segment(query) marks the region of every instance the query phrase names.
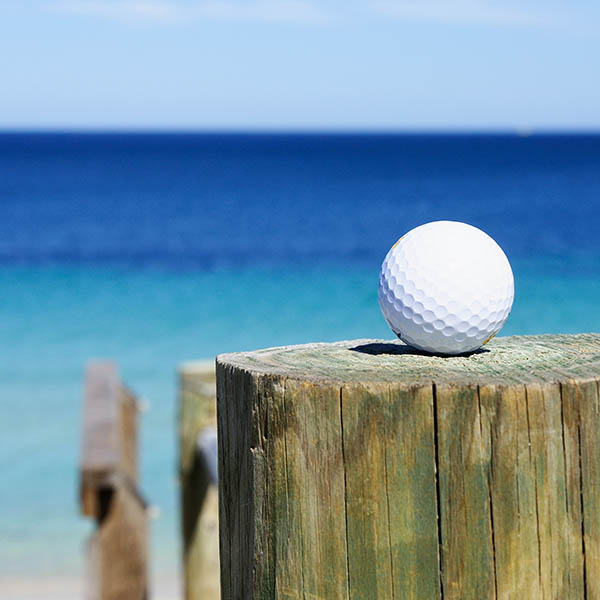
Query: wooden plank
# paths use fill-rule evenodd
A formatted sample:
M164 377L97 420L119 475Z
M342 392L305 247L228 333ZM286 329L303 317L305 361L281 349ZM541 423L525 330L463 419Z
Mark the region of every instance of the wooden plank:
M98 513L96 489L111 479L124 477L134 484L137 480L137 422L138 410L136 398L121 383L116 365L108 361L90 363L86 370L80 474L80 501L82 514L92 517Z
M216 426L216 391L214 362L187 363L181 367L179 373L179 462L181 517L181 526L183 545L184 590L186 600L215 600L220 597L218 522L218 492L213 477L198 450L198 437L209 427Z
M108 362L94 362L89 364L86 370L83 418L83 427L80 472L80 504L82 515L93 517L98 513L96 489L101 482L118 471L121 450L120 433L119 378L116 364Z
M387 388L358 385L343 387L341 391L342 409L344 467L346 483L346 519L348 550L348 566L350 577L350 599L394 597L394 576L392 566L392 547L387 482L387 445L388 431L387 406L381 405L388 402L389 392Z
M386 452L387 500L389 507L394 599L441 599L440 554L440 542L438 532L438 502L436 486L436 436L432 385L414 387L392 386L389 391L389 411L387 415L386 440Z
M307 383L287 380L285 384L285 457L275 457L286 462L286 487L274 493L286 495L285 512L276 514L275 519L276 537L288 538L288 553L275 557L277 596L283 598L301 598L348 597L348 578L346 548L346 519L344 469L342 437L342 416L340 412L340 391L338 386L313 386Z
M478 390L472 386L453 386L445 384L435 387L436 423L438 447L439 507L441 523L442 558L442 582L443 598L496 598L494 555L488 474L489 457L482 439L482 428L480 422Z
M539 496L536 462L532 453L532 438L540 425L529 414L525 386L482 386L479 390L483 444L489 459L488 473L494 558L495 583L497 598L513 598L517 593L532 597L542 597L542 568L540 563Z
M438 543L433 401L432 386L413 388L358 384L342 387L342 406L349 565L351 598L441 598Z
M563 454L562 419L562 408L559 384L528 384L526 388L529 423L531 456L534 464L537 487L537 511L539 544L538 567L540 582L539 598L568 598L568 580L570 569L569 556L563 535L567 518L566 501L565 464Z
M99 503L102 513L99 517L98 528L89 544L86 589L86 597L101 600L120 600L124 598L132 600L144 600L148 599L147 546L147 525L146 506L142 499L126 485L117 485L99 490Z
M110 362L91 362L86 369L82 452L81 459L81 468L83 472L104 472L116 470L120 462L121 449L119 435L120 414L119 391L120 382L117 368L115 364Z
M250 518L254 509L252 461L252 449L250 442L252 423L252 381L246 377L243 371L231 371L225 375L220 375L217 363L217 377L226 387L225 391L217 386L217 406L219 426L218 434L219 444L219 512L220 534L221 588L223 598L253 598L253 561L245 557L254 557L254 520ZM228 398L227 402L221 402L221 398Z
M581 467L581 498L583 505L583 519L582 523L584 538L582 549L584 555L585 579L587 599L600 599L600 579L598 575L600 571L600 435L600 385L598 380L588 380L577 383L578 395L580 410L580 445Z
M271 526L275 517L275 472L268 466L273 465L275 459L273 430L275 426L273 414L276 405L284 402L284 383L278 378L263 377L258 379L248 378L252 380L251 394L246 398L254 400L251 416L250 433L252 476L252 491L253 501L251 514L255 517L252 544L254 556L253 581L252 587L254 595L259 598L268 596L275 586L276 570L274 566L275 556L275 528Z
M561 382L563 453L563 459L565 467L566 501L566 519L561 523L563 541L567 551L568 566L567 577L567 585L564 591L565 597L572 598L584 598L585 582L584 544L582 537L584 526L582 508L582 481L580 439L581 435L580 418L580 394L577 384L572 381Z
M238 372L229 377L217 377L226 387L219 387L218 398L228 398L227 404L218 400L219 420L220 499L222 589L224 598L263 598L274 592L277 598L295 598L346 597L348 592L345 519L344 482L339 388L334 386L327 393L327 410L320 395L320 410L315 410L314 394L324 392L287 380L284 385L276 379L262 378L253 381L249 374ZM247 561L248 556L255 557L254 561Z

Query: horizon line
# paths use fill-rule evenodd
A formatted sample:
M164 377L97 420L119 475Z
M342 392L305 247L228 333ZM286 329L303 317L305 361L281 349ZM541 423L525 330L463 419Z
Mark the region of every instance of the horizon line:
M600 135L600 127L550 127L546 128L518 127L463 128L455 127L443 128L425 127L421 128L369 127L298 128L294 127L285 128L231 127L216 128L204 127L38 127L19 127L5 128L0 125L0 135L182 135L210 135L282 136L291 135L304 136L320 135L341 136L349 135L396 136L402 135L411 136L494 136L522 137L563 135L594 136Z

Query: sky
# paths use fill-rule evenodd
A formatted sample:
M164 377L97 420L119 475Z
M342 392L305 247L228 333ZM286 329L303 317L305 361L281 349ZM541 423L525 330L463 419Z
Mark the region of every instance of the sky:
M567 3L554 0L455 0L194 0L0 0L0 129L327 130L600 130L600 3L587 0Z

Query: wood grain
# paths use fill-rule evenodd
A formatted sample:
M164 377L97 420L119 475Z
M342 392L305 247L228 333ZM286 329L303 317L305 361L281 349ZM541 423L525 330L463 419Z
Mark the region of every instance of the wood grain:
M434 392L436 403L436 428L438 443L439 506L441 525L442 555L442 585L444 598L495 598L494 554L488 480L485 466L489 460L482 434L477 390L475 386L436 385Z
M333 386L315 386L309 383L287 380L285 384L285 457L274 456L274 460L283 460L286 466L285 489L274 489L274 495L285 494L287 513L283 522L285 529L281 530L291 547L289 564L276 563L276 583L282 597L321 598L328 594L341 598L348 595L348 582L346 548L346 487L344 482L342 424L339 387ZM282 513L275 512L276 523Z
M89 364L86 370L83 415L82 442L80 464L80 506L83 516L95 517L98 511L96 490L99 485L108 478L119 472L125 458L121 452L123 448L121 438L122 429L120 399L119 393L120 383L117 367L113 362L94 362Z
M440 592L435 464L433 397L431 387L412 388L357 384L343 386L341 390L343 422L344 462L346 469L348 563L350 575L350 597L359 599L374 596L380 598L439 598Z
M102 515L98 522L98 526L89 543L88 560L92 563L88 567L89 578L86 584L86 588L93 591L94 596L100 600L115 600L126 598L133 600L146 600L149 596L147 566L148 562L147 519L145 502L132 489L125 485L117 485L101 491Z
M584 576L587 598L592 599L600 598L600 580L598 576L600 572L600 442L598 435L600 428L600 392L598 379L570 383L577 388L577 398L580 409L580 438L579 443L581 462L581 501L583 510L582 515L582 552L584 556Z
M600 395L600 335L498 337L483 351L467 356L442 358L418 352L399 342L368 340L283 347L217 357L222 592L224 599L363 599L472 598L511 599L600 598L597 574L600 564Z

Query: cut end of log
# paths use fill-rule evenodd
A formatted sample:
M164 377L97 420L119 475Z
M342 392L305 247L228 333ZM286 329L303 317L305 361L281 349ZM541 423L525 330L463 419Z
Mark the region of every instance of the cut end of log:
M258 351L218 355L216 363L258 375L282 376L313 381L352 382L403 382L413 385L421 385L433 382L464 385L551 382L567 378L594 378L600 371L600 334L579 334L499 337L493 339L484 347L468 355L450 356L436 356L413 348L398 340L382 340L364 339L331 343L319 343L266 349Z

